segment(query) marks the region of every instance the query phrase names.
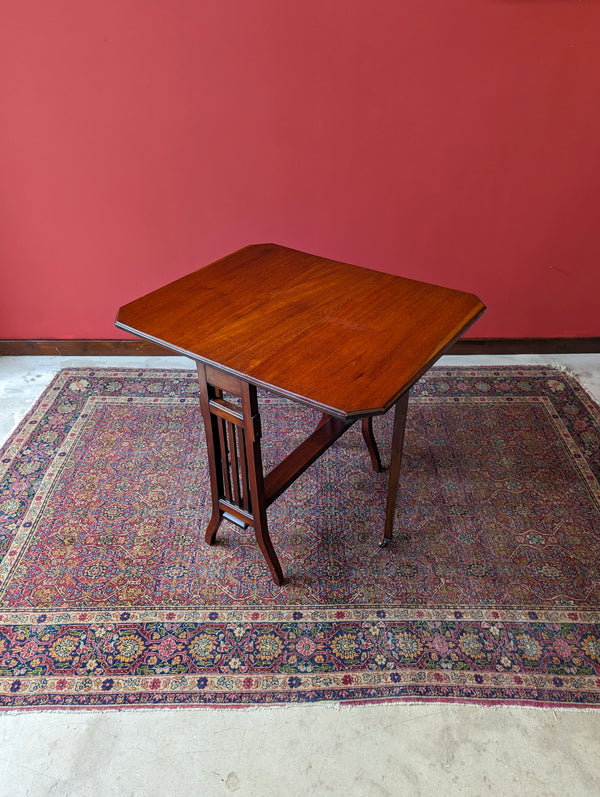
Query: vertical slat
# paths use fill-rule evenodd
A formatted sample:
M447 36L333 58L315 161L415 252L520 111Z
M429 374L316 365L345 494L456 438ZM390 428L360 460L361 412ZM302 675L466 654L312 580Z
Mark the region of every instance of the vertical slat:
M250 512L251 510L250 496L247 470L245 438L244 429L241 427L237 427L239 457L241 476L241 492L242 508Z
M228 501L231 501L231 492L229 466L229 459L227 447L227 443L225 433L225 420L219 417L217 421L221 454L221 460L223 479L223 484L225 496Z
M241 508L240 497L239 473L238 462L238 452L236 444L235 427L232 423L227 423L227 429L229 445L231 472L231 483L234 503Z

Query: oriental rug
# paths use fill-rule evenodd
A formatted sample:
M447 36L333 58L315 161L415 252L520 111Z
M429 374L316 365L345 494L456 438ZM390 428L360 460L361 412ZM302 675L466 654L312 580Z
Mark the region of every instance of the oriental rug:
M412 388L393 545L381 550L387 476L373 472L358 427L353 427L268 510L271 535L288 581L278 588L270 577L251 531L224 523L213 548L203 542L210 501L196 373L181 370L65 369L58 374L0 452L0 704L3 708L225 706L332 701L417 700L592 707L600 704L600 417L598 408L575 379L551 368L434 368ZM312 410L262 392L264 458L271 467L311 431L318 419ZM383 415L374 424L384 460L389 456L391 418Z

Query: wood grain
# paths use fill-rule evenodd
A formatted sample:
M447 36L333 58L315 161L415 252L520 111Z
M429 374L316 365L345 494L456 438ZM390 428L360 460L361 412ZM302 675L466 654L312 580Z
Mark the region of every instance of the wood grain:
M474 295L323 258L273 244L261 244L244 248L120 308L116 326L202 362L214 365L246 380L343 418L384 413L486 309L482 302Z

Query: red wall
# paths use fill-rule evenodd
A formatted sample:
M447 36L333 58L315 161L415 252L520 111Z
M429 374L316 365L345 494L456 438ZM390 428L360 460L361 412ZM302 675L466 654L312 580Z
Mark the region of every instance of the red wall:
M471 331L472 336L600 336L600 3L592 0L304 0L0 0L0 338L119 338L113 322L117 305L250 242L270 241L478 293L490 309Z

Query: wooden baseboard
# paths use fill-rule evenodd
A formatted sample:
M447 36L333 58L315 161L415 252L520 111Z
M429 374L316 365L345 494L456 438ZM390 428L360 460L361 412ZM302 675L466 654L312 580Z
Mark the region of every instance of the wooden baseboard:
M47 356L167 356L174 354L171 350L150 342L130 339L124 340L79 340L0 340L0 356L19 356L24 355Z
M163 356L173 354L170 350L153 343L140 340L0 340L0 356L21 356L25 355L48 356ZM457 355L545 354L592 353L600 353L600 337L585 337L583 338L465 338L456 342L447 353Z
M578 338L465 338L456 342L447 353L457 355L477 355L542 354L600 353L600 337L580 337Z

